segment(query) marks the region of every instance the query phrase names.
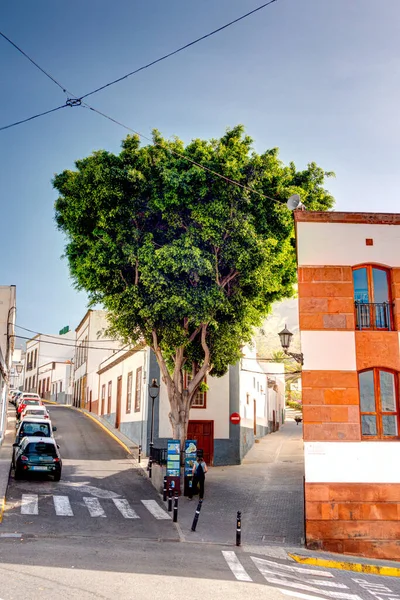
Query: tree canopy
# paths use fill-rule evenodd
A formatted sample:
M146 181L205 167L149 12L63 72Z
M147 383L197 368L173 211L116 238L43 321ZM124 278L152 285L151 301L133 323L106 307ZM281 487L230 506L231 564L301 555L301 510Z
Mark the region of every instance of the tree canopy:
M109 310L112 331L126 342L134 343L144 339L155 351L162 375L168 386L172 412L182 410L183 370L196 367L189 388L188 412L192 398L207 373L219 376L240 358L241 347L251 339L254 326L259 326L275 300L292 295L296 272L293 216L286 206L287 197L297 192L307 210L329 210L335 201L324 187L325 177L331 175L312 162L303 170L298 171L293 163L284 166L275 147L259 155L253 150L251 138L245 134L242 125L229 130L219 139L195 139L186 145L177 138L167 140L154 130L152 144L141 147L138 136L128 136L122 143L122 150L118 155L102 150L76 162L76 171L67 170L55 176L53 184L60 194L55 206L56 225L67 237L66 253L72 276L78 289L88 292L91 303L100 303ZM209 171L217 173L254 191L233 184Z

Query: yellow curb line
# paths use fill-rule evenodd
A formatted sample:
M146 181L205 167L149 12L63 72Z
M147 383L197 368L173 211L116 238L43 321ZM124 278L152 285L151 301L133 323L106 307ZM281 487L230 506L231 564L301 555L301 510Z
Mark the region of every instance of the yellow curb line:
M0 523L2 522L4 510L5 510L5 496L3 496L0 503Z
M400 577L400 568L395 567L372 565L368 564L331 560L313 557L306 557L288 553L288 556L297 562L303 564L335 569L351 571L362 573L384 576L396 577Z
M99 421L91 415L83 411L82 409L74 407L69 406L69 408L74 408L96 423L99 426L107 433L124 448L127 452L129 454L133 457L133 454L126 444L125 444L115 435L106 427Z
M49 400L41 399L42 402L51 404L56 405L60 404L54 401Z

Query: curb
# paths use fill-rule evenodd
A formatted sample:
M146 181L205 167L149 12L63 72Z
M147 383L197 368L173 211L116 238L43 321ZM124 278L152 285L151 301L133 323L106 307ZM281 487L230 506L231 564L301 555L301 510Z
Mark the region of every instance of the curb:
M400 567L383 566L377 565L336 560L325 559L314 557L309 557L288 553L288 556L298 563L303 564L334 569L350 571L361 573L376 575L394 577L400 577Z
M128 454L134 458L134 456L132 452L124 442L123 442L104 425L97 419L88 413L83 410L79 408L73 407L69 407L76 410L80 412L90 419L94 422L106 432L108 433L110 437L111 437L121 445Z

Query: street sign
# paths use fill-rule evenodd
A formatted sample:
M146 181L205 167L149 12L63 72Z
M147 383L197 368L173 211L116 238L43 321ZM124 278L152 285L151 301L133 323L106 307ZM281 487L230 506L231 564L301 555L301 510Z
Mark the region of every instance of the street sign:
M240 417L239 413L235 412L230 415L230 422L234 424L239 424L240 422Z
M167 445L167 476L171 476L180 477L180 440L168 440Z
M193 467L196 461L197 453L197 440L185 440L185 476L191 476L192 474Z

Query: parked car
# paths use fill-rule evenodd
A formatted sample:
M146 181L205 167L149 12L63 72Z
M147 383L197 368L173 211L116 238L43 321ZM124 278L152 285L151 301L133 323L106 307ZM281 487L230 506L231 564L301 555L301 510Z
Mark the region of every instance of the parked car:
M28 415L21 421L19 425L17 430L15 442L20 443L24 437L54 437L53 432L57 431L57 428L52 426L51 420L37 417L30 416Z
M10 402L13 402L13 399L18 392L20 390L14 389L9 389L8 394L8 398Z
M14 474L14 479L19 479L28 474L34 472L40 472L47 475L53 476L54 481L60 481L62 469L62 463L59 448L54 439L50 437L37 437L29 436L23 438L19 444L14 443L15 452L13 460Z
M34 398L40 400L41 400L39 394L31 392L21 392L16 401L17 408L24 398Z
M28 397L24 397L19 404L16 410L17 410L17 417L24 411L27 406L35 406L39 407L44 405L43 404L41 400L33 397L34 398Z
M48 412L44 406L26 406L23 412L21 413L20 418L21 421L28 417L35 417L45 419L50 419L50 416Z

